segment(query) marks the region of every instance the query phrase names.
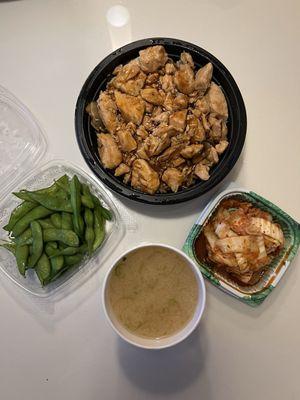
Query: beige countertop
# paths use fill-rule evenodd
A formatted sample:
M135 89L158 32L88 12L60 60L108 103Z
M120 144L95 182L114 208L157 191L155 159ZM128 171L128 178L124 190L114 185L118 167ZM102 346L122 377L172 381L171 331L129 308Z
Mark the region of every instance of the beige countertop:
M191 226L213 193L209 193L202 198L178 206L154 208L116 199L127 223L126 236L112 255L89 281L60 302L38 301L21 292L1 274L0 287L0 312L2 316L0 342L0 397L4 400L67 400L146 400L159 399L248 400L252 399L295 400L300 398L299 372L300 368L299 334L300 328L300 258L296 258L278 286L262 305L254 310L207 283L207 305L200 326L192 336L180 345L166 351L152 352L137 349L118 339L105 321L100 300L100 290L103 277L111 261L127 248L142 241L160 241L181 247ZM49 158L65 158L88 170L77 145L74 129L74 109L77 97L86 78L95 65L115 48L134 40L154 36L174 37L195 43L212 53L230 70L241 90L247 109L248 125L246 143L241 157L225 183L233 181L243 187L251 189L275 203L298 221L300 217L300 164L299 160L300 134L298 119L300 104L300 56L299 49L300 27L300 1L258 0L141 1L75 0L20 0L16 1L0 1L0 84L6 87L28 106L39 121L47 136ZM112 8L117 4L124 8Z

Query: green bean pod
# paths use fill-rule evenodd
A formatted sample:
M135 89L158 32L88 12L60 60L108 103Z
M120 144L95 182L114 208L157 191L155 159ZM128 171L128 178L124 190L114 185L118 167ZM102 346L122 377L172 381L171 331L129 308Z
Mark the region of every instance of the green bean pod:
M31 222L42 218L52 213L52 211L42 206L37 206L30 211L17 222L13 228L12 232L14 237L18 236L27 229Z
M47 283L51 275L51 265L49 260L46 254L44 252L39 259L38 261L35 269L38 277L43 287L46 283Z
M79 239L75 232L71 230L67 230L52 228L48 228L50 229L45 229L43 232L43 237L45 242L54 241L56 241L61 242L71 247L75 247L79 246Z
M16 248L16 260L18 269L21 274L25 277L25 274L27 263L29 253L29 249L28 245L22 245L24 246L17 245Z
M9 223L2 228L7 231L11 231L17 222L19 220L35 207L37 206L37 204L33 202L29 201L25 201L22 203L13 210L10 216Z
M70 190L71 202L73 213L73 221L74 229L77 234L80 238L83 234L84 228L84 224L80 213L81 211L81 195L80 193L81 189L81 185L76 175L74 175L70 182Z
M37 221L33 221L32 223L31 221L32 239L32 255L29 257L28 264L29 267L34 267L41 256L43 251L43 235L42 230L40 225Z

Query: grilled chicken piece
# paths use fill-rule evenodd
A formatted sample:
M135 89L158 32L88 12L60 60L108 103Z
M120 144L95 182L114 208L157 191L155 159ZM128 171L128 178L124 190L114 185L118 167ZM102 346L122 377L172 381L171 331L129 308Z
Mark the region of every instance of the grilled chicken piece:
M168 93L167 93L164 104L164 107L169 111L175 111L185 109L188 107L188 97L185 95L181 93L180 92L177 96L173 96L170 92Z
M99 111L99 114L106 128L109 133L114 133L116 130L118 124L117 117L117 108L115 103L109 95L105 92L101 92L98 100L97 103Z
M117 145L117 144L113 138L110 134L106 134L102 133L97 135L98 147L99 155L102 163L105 168L112 169L118 166L122 161L122 155Z
M210 175L209 174L209 166L205 165L201 164L203 163L199 163L195 166L195 170L194 172L196 176L200 178L200 179L205 181L209 179Z
M149 151L148 144L146 142L142 142L138 147L137 153L138 157L145 160L149 160L148 149Z
M189 64L180 64L176 72L175 71L175 76L174 81L177 88L181 93L186 94L191 94L194 90L194 74L193 70Z
M129 166L123 163L121 163L115 170L115 171L114 175L118 177L119 176L121 176L130 172L130 170Z
M152 135L148 137L147 142L148 149L147 153L148 153L150 157L155 155L159 155L165 149L170 146L171 142L171 141L168 134L166 133L160 137Z
M186 146L180 153L182 157L187 158L191 158L197 154L200 153L204 146L202 145L204 144L191 144L193 145Z
M166 75L160 76L160 81L163 92L164 90L167 94L167 92L174 92L175 88L174 80L172 75Z
M187 131L193 141L200 142L204 141L206 137L205 131L201 121L193 115L189 115L187 119Z
M141 91L141 97L148 102L155 105L162 105L164 102L165 97L157 89L153 88L146 88L142 90Z
M171 189L172 191L176 193L178 190L178 189L182 184L184 179L184 175L180 171L175 168L167 168L164 172L162 176L162 181L166 183Z
M137 96L145 84L146 76L142 71L133 79L131 79L125 82L120 82L117 77L112 79L112 85L117 89L125 93L133 96Z
M117 74L112 80L111 83L115 88L120 90L125 93L130 95L137 96L144 85L146 78L146 74L140 70L139 64L137 59L136 59L123 66Z
M153 122L161 124L162 123L167 125L169 122L169 112L167 111L163 112L161 112L161 113L153 117L152 118Z
M218 154L215 148L211 146L207 151L206 154L206 158L208 162L208 165L212 166L213 165L217 163L218 163L219 159Z
M215 147L216 150L219 155L223 153L226 149L227 148L229 143L225 140L221 140Z
M137 189L150 194L154 194L157 190L159 188L160 182L157 172L152 169L148 163L148 162L142 159L138 159L133 162L132 174L131 179L131 186Z
M177 134L178 132L174 127L169 125L166 125L163 123L158 126L158 127L153 130L153 134L154 136L158 136L160 137L167 133L169 137L171 137Z
M168 148L159 156L157 158L158 163L162 164L166 162L168 162L175 158L179 156L181 149L182 151L183 146L180 144L176 145L173 145Z
M139 136L142 139L146 139L148 136L149 135L147 131L143 125L142 125L137 129L136 133L138 137Z
M114 92L117 106L121 113L123 117L127 122L131 121L137 125L140 125L143 119L145 108L145 103L141 98L128 95L117 91Z
M170 126L172 126L178 131L182 132L185 130L186 126L187 110L180 110L182 111L177 111L172 114L169 119Z
M119 141L121 149L122 150L126 152L130 152L136 149L137 148L137 144L131 133L128 129L121 129L116 132L119 139Z
M176 69L173 63L169 62L167 64L166 62L165 68L166 74L174 74L176 71Z
M194 68L194 64L191 54L184 51L184 52L181 53L180 58L181 62L184 64L189 64L189 65L193 70Z
M213 67L211 63L209 62L203 67L198 70L195 77L195 89L199 92L200 96L203 96L208 88L211 82L213 71Z
M222 120L217 118L216 117L212 112L209 116L208 121L210 125L210 139L215 142L219 142L221 138L222 134Z
M213 82L212 81L210 87L208 90L207 95L207 99L209 103L211 112L213 112L217 114L226 119L228 118L228 109L226 99L223 92L221 88Z
M195 103L195 111L199 112L198 113L196 116L200 117L202 115L200 114L205 114L209 113L210 109L209 103L206 96L205 95L202 99L198 99Z
M177 167L184 164L187 161L183 158L181 157L179 157L177 158L172 161L172 165L173 167Z
M142 70L147 73L156 71L165 65L167 61L167 57L168 57L163 46L159 45L155 46L152 46L140 51L139 54L139 63Z

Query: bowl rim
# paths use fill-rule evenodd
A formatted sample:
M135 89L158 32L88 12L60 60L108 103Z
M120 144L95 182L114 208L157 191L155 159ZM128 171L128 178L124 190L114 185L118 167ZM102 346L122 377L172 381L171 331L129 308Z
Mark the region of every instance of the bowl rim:
M140 348L152 350L158 350L171 347L183 341L196 329L199 324L203 314L206 302L206 290L203 276L196 262L180 249L173 246L161 243L151 242L147 243L142 243L131 248L123 252L110 266L105 275L102 287L101 298L103 308L106 319L113 330L124 340L128 343ZM119 330L112 320L109 314L108 309L106 295L109 280L112 272L123 257L137 250L146 247L162 247L174 251L185 259L187 263L194 273L196 277L199 289L199 294L197 304L192 318L182 329L167 337L168 338L176 337L178 338L168 343L154 346L139 343L129 338ZM194 320L189 329L187 329L185 333L183 333L189 323L191 323L194 318ZM153 343L157 343L160 341L153 338ZM148 339L147 340L152 341L152 339Z
M235 165L242 151L245 141L247 126L247 118L245 105L240 91L232 75L223 64L213 55L204 49L192 43L179 39L160 37L154 37L135 41L123 46L106 56L92 71L87 78L81 90L76 103L75 112L75 129L77 141L82 155L85 161L94 174L106 185L117 194L134 201L156 205L177 204L203 195L221 182L225 178ZM91 151L85 133L85 128L83 121L87 97L93 85L100 75L102 70L108 67L110 63L120 56L134 50L138 51L149 46L158 44L169 46L177 46L182 48L182 51L186 50L195 52L214 64L218 72L224 79L230 91L232 100L229 104L229 109L232 102L234 103L237 116L236 122L238 126L235 131L236 136L236 142L230 152L226 157L223 164L221 159L218 173L212 174L209 180L200 182L190 187L175 193L157 193L153 195L141 192L136 190L113 177L110 173L100 166L95 155Z

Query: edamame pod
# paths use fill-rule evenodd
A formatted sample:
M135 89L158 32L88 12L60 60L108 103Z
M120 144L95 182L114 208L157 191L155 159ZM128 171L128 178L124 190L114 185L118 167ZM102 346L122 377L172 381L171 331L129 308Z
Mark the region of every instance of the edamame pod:
M40 225L37 221L33 221L31 224L32 238L32 253L30 257L29 256L28 265L30 267L34 267L37 262L41 256L43 251L43 235L42 230Z
M61 217L61 228L64 229L68 229L73 230L72 214L66 212L62 212Z
M44 217L51 214L53 212L52 211L42 206L37 206L30 211L17 222L13 228L12 232L15 238L19 235L27 229L31 222Z
M46 254L44 252L39 259L38 261L35 269L38 277L43 287L46 283L47 283L51 275L51 267L50 262Z
M74 175L70 182L70 190L71 202L73 213L73 221L74 229L78 236L82 236L84 229L84 224L80 213L81 209L81 185L76 175Z
M57 213L53 213L52 215L51 213L50 219L54 227L60 229L62 228L62 219L61 214Z
M28 257L29 253L29 249L28 245L22 245L24 246L17 245L16 248L16 260L18 269L21 274L25 277L25 274Z
M52 228L48 228L50 229L45 229L43 232L43 238L45 242L54 241L58 241L63 243L69 246L74 247L79 246L79 239L75 232L71 230L67 230Z
M20 219L35 207L37 206L37 204L33 202L29 201L24 201L12 211L8 224L3 227L3 229L7 231L11 231L18 220Z

